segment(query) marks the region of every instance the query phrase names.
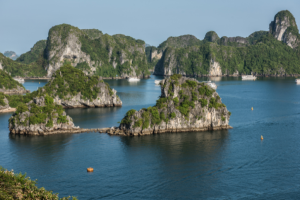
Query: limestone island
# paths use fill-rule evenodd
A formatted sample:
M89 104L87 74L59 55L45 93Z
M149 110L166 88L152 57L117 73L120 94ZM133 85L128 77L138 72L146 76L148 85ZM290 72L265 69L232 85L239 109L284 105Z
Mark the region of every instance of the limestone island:
M155 134L169 132L182 132L201 131L214 130L231 129L232 127L228 125L231 114L222 102L220 97L217 92L204 82L201 83L192 78L183 77L179 74L175 74L161 81L161 95L154 107L144 108L138 111L133 109L127 112L126 115L122 120L119 127L107 130L107 133L114 135L120 135L131 136Z
M75 68L69 63L65 63L62 67L57 70L52 76L51 80L42 88L40 88L37 92L38 95L42 94L46 94L54 98L54 103L61 105L66 108L91 107L118 107L122 106L122 102L117 95L117 91L110 88L109 84L105 83L101 77L94 75L89 76L84 74L81 70Z
M66 114L62 106L55 104L53 98L49 96L44 96L35 98L26 104L22 104L18 106L16 111L9 120L9 129L11 134L24 134L24 135L28 134L33 135L43 135L69 132L74 129L79 129L79 127L75 127L72 118Z

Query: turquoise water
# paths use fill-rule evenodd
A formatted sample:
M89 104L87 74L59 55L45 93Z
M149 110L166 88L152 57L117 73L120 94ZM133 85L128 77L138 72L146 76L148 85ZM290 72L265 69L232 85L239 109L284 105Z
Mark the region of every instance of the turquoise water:
M8 119L12 114L0 114L0 165L9 169L13 169L17 172L26 172L31 179L38 179L38 185L63 196L73 195L81 199L256 199L298 199L299 195L300 179L300 134L300 85L296 85L293 78L260 78L256 81L242 81L238 78L223 78L215 83L219 86L217 91L231 113L230 124L234 129L223 131L183 133L171 133L139 137L120 137L97 133L65 134L35 137L9 136L8 131ZM160 87L154 85L154 79L162 79L153 75L151 79L142 80L138 83L130 83L125 80L111 80L107 81L117 92L123 102L123 107L117 108L68 109L67 112L74 120L75 125L88 128L98 128L112 126L117 126L127 111L132 108L137 109L153 105L160 94ZM94 173L86 173L86 167L94 167ZM39 87L38 81L35 86L31 81L31 88ZM260 135L264 135L264 141L260 140Z

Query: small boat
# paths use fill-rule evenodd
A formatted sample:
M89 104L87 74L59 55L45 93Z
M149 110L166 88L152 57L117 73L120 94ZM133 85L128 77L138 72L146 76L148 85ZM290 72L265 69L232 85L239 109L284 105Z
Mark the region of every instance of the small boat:
M135 77L132 77L128 78L129 83L130 82L133 82L140 81L140 79Z
M87 172L93 172L95 170L92 168L87 168Z
M154 81L156 85L159 85L161 82L161 80L156 80Z
M208 85L215 90L217 89L217 85L216 84L211 82L212 81L208 81L207 84Z
M300 84L300 79L296 79L295 82L298 84Z
M263 140L263 136L261 134L261 140Z
M256 77L252 75L242 75L242 80L256 80L257 77Z

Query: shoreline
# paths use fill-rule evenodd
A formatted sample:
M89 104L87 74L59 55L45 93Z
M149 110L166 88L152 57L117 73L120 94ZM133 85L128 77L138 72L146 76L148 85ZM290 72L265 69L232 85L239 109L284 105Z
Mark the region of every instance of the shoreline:
M223 125L225 126L207 127L203 127L199 128L195 127L187 128L171 128L161 129L155 130L155 129L148 131L150 130L144 130L137 132L133 132L130 130L123 130L118 127L116 128L111 128L105 132L111 135L130 136L138 136L151 135L165 133L169 133L188 132L201 132L205 131L224 130L232 129L234 128L229 125Z
M175 128L163 129L148 131L137 132L133 133L128 130L122 130L118 128L120 127L103 128L99 128L89 129L85 128L73 129L58 130L50 131L37 131L33 132L27 131L17 131L19 132L10 131L9 135L24 135L37 136L41 136L57 134L72 134L88 132L93 132L106 133L110 135L127 136L141 136L158 134L165 133L170 133L191 132L201 132L205 131L224 130L232 129L234 128L229 125L225 125L227 126L208 127L196 128Z
M0 109L0 113L4 113L15 112L16 110L16 108L13 108L9 107L9 108L1 110Z
M245 75L218 75L214 76L208 75L183 75L181 76L194 78L201 77L240 77ZM295 74L291 75L254 75L252 76L261 77L300 77L300 74ZM154 74L152 75L159 76L169 77L172 75L164 75Z

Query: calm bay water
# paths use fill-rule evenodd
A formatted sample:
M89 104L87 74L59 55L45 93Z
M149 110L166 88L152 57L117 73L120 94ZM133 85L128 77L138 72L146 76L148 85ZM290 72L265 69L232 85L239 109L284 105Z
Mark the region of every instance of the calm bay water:
M234 129L223 131L188 133L175 133L137 137L122 137L96 133L68 134L35 137L9 136L8 131L8 120L12 113L0 114L0 165L8 169L12 169L16 172L26 172L31 179L38 179L38 186L51 190L63 196L73 195L81 199L252 199L299 199L300 179L300 85L296 85L293 78L260 78L256 81L242 81L237 78L226 78L215 79L218 87L217 91L221 97L223 102L232 113L230 124ZM162 79L154 76L147 80L142 80L138 83L130 83L125 80L107 80L112 88L116 89L123 103L123 107L115 108L68 109L67 113L73 118L75 125L85 128L98 128L112 126L117 126L127 111L132 108L137 109L154 105L160 93L160 87L154 85L154 79ZM42 87L41 81L25 82L25 88L32 90L38 87ZM86 167L94 167L94 173L86 173ZM260 135L264 135L264 141L260 140Z

